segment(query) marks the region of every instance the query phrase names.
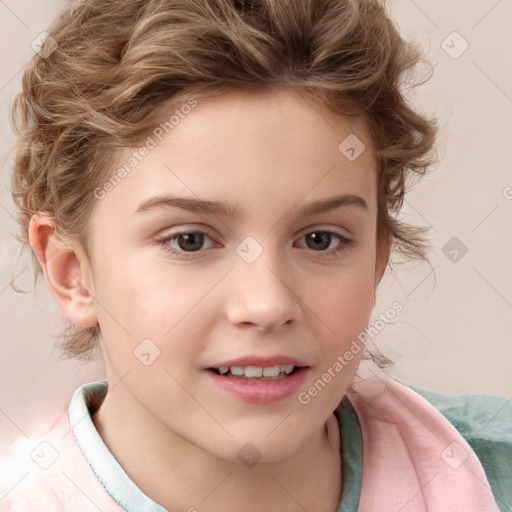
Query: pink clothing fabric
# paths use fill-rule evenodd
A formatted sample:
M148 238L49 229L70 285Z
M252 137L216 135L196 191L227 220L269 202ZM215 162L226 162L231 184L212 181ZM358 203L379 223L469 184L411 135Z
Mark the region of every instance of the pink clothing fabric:
M360 426L363 450L362 486L358 512L499 512L482 466L476 455L455 427L428 402L412 390L392 379L374 366L362 379L363 368L353 380L346 394L357 414ZM67 411L61 411L46 435L38 438L20 439L11 447L8 456L0 460L0 512L65 512L88 512L92 511L115 512L126 510L115 502L91 468L76 440L69 422ZM347 511L342 502L339 510Z
M0 512L6 512L123 512L123 508L114 501L97 478L77 443L71 429L66 409L59 412L48 433L44 436L19 439L12 446L8 457L0 461Z
M462 512L500 512L480 461L468 443L447 419L424 398L373 366L362 379L359 371L348 391L348 397L356 412L361 429L363 452L363 465L361 495L358 512L435 512L439 511Z

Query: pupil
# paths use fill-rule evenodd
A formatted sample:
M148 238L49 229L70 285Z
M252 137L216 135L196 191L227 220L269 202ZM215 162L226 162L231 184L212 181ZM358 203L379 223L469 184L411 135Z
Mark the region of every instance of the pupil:
M201 233L186 233L188 234L183 234L179 236L179 245L180 249L184 250L197 251L202 247L204 239L204 235ZM193 247L188 246L187 248L186 244L191 244ZM185 243L181 243L184 239ZM194 242L195 239L195 244Z
M319 244L319 242L321 246L320 249L325 249L329 247L330 241L330 233L324 232L315 232L308 235L307 235L306 239L313 240L314 243ZM314 247L309 247L312 248L316 248ZM308 242L308 246L310 245Z

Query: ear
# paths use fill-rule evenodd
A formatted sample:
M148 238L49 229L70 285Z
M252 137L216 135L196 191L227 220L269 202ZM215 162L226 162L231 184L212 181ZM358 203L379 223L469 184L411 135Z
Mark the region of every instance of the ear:
M391 235L378 242L377 248L376 259L375 271L374 300L374 306L376 301L376 291L385 271L389 258L391 250L392 240Z
M98 319L95 311L92 293L92 284L86 276L91 275L90 265L85 253L78 244L71 245L62 240L56 231L54 219L48 214L40 213L32 216L29 225L29 238L30 244L42 268L49 290L57 303L71 321L78 325L85 327L91 327L98 324Z

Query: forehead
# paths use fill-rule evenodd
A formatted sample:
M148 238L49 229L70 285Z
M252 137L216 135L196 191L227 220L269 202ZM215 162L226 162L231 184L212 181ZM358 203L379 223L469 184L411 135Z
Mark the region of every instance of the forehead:
M296 159L300 161L304 159L323 160L330 158L334 162L344 156L347 161L354 161L364 147L370 149L371 145L365 119L361 116L344 116L335 112L311 94L288 88L250 91L237 90L218 96L197 100L197 106L179 119L172 111L163 117L156 131L160 133L164 127L163 142L175 147L173 151L178 158L180 144L186 144L193 140L196 146L195 159L207 156L208 160L219 156L225 162L231 159L264 161L269 154L274 161ZM357 151L355 155L345 151L355 144ZM171 117L176 124L169 126ZM348 143L339 146L349 137ZM173 112L180 112L179 105Z
M163 193L239 204L241 209L269 209L270 205L319 199L339 193L362 195L372 209L375 198L376 167L364 118L344 118L312 96L289 89L258 91L233 91L219 96L195 100L194 108L172 107L139 148L126 149L119 152L116 168L121 168L131 161L134 165L116 185L99 207L103 209L115 203L117 210L133 214L143 202Z

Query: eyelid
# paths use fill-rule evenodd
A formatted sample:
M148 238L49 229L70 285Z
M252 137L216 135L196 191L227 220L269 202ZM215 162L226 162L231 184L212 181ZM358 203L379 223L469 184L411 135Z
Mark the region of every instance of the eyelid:
M191 225L184 224L180 224L180 225L162 230L154 238L161 240L167 238L171 238L178 235L182 234L199 233L206 235L211 238L216 238L210 233L214 230L206 225L201 224Z
M320 231L324 231L332 233L347 239L353 235L352 231L347 228L343 228L339 226L328 225L322 224L313 224L309 226L300 230L299 235L303 236L312 232ZM342 232L345 231L346 233Z

